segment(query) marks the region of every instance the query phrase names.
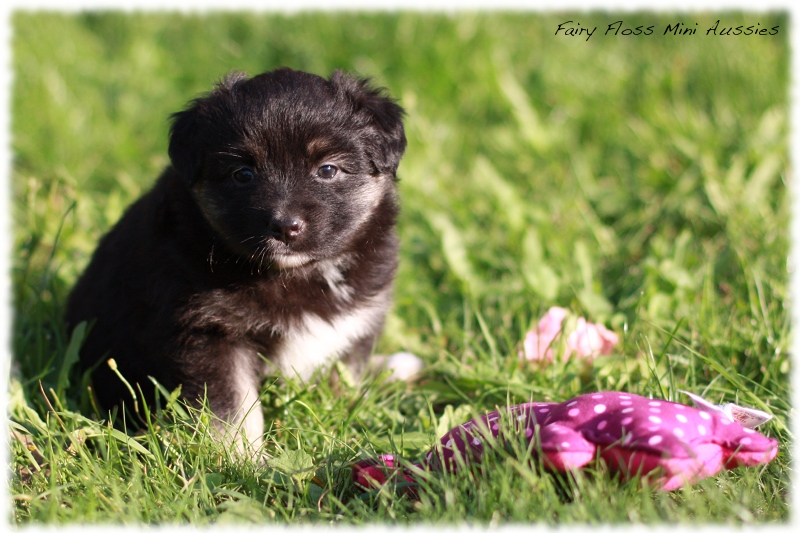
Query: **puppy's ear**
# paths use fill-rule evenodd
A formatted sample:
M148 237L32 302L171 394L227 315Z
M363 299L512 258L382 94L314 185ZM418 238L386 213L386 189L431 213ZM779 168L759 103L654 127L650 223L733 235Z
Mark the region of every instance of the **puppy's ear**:
M186 181L190 185L197 181L200 164L200 151L198 130L200 125L199 116L202 100L196 100L190 107L183 111L171 115L172 124L170 130L170 136L168 152L173 167Z
M237 84L246 79L247 75L241 72L232 72L219 82L213 91L206 96L193 100L185 110L171 115L172 124L170 130L168 153L173 166L182 177L191 185L198 179L203 156L203 134L205 123L214 112L215 105L223 95L230 94Z
M369 145L366 150L379 173L395 176L398 165L406 147L406 140L403 124L404 110L392 99L385 95L385 90L381 88L371 88L369 79L357 79L337 70L332 74L330 82L336 92L350 101L354 114L361 115L367 126L371 131L369 137Z

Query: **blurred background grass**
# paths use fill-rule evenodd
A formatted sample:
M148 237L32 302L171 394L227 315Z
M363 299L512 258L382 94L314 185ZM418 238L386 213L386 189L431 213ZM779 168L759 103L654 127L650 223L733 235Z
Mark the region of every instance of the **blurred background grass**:
M389 436L367 440L381 452L397 435L462 421L470 413L459 405L478 411L531 398L561 400L588 390L624 390L682 401L681 388L703 393L712 401L738 401L776 414L766 432L790 443L788 248L787 148L789 19L782 13L433 13L223 13L195 14L90 12L67 14L19 11L13 14L12 188L14 235L13 280L14 306L13 346L20 385L35 410L46 412L37 384L56 389L71 410L82 393L58 380L68 340L60 320L64 299L100 237L166 166L167 117L232 69L254 74L283 65L327 76L336 68L368 76L387 88L407 110L408 149L400 167L402 253L393 311L379 351L413 350L429 364L425 381L409 391L395 390L392 408L367 402L344 417L361 421L342 436L343 441L378 432ZM586 369L569 362L541 369L520 363L517 356L523 336L550 305L561 305L612 327L624 337L619 352ZM703 519L742 521L786 519L789 449L762 474L725 474L762 484L763 498L706 484L699 491L712 493L702 511L683 500L673 511L653 510L652 501L628 491L641 520ZM721 26L780 27L777 36L706 36L704 31L718 19ZM652 36L602 36L605 26L619 19L628 27L655 25ZM619 507L606 517L603 505L590 505L587 516L576 511L571 520L638 520ZM571 20L598 31L589 39L553 35L559 23ZM696 36L661 35L667 23L701 27ZM502 515L530 521L541 504L527 499L525 508ZM464 517L452 509L442 513L424 508L414 516L435 520ZM19 511L18 520L43 519L34 506ZM312 423L300 414L278 410L302 428ZM745 497L747 513L731 510ZM397 511L390 507L374 516L384 518Z

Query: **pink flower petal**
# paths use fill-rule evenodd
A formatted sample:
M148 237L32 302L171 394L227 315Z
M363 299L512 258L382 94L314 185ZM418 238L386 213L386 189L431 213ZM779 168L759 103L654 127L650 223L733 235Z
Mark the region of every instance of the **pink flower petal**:
M592 359L601 354L606 355L610 353L618 342L618 336L601 325L590 323L586 321L582 316L578 320L576 328L568 337L567 342L567 347L568 353L574 352L579 357Z
M597 356L610 354L619 341L619 336L602 325L587 322L585 318L579 316L574 330L568 334L566 343L565 358L573 354L581 358L593 359ZM552 307L540 320L536 329L528 332L523 343L523 351L519 354L521 358L533 361L552 361L554 357L552 346L558 335L562 333L563 322L568 313L566 309L558 307Z
M600 352L601 354L606 355L610 354L619 342L619 336L615 333L609 330L599 323L596 326L602 341Z
M527 360L538 361L553 361L553 354L551 346L553 342L561 332L563 319L568 315L568 310L557 307L552 307L548 311L540 320L536 329L528 332L523 344L524 353L520 353L520 357Z
M524 352L519 354L521 358L531 361L552 361L553 357L552 351L549 347L550 343L534 331L527 332L527 334L523 344Z

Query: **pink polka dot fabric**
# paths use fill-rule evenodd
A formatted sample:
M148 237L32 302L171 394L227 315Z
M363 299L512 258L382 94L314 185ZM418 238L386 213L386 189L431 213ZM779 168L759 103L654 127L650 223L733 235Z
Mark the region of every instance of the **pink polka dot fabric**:
M600 392L583 395L562 403L532 402L509 407L504 415L496 411L461 425L444 435L437 446L426 454L423 464L434 470L441 469L453 470L468 462L479 462L485 450L499 439L508 438L503 428L511 427L524 434L528 442L539 436L533 447L534 453L541 453L544 465L551 470L564 471L580 468L600 457L613 469L628 477L638 474L647 475L663 490L668 491L716 474L725 468L766 464L777 455L779 443L718 413L702 411L679 403L645 398L637 395L617 392ZM384 482L386 469L395 468L393 456L383 456L381 461L369 460L354 465L355 481L363 486ZM408 472L402 472L406 481L414 481Z

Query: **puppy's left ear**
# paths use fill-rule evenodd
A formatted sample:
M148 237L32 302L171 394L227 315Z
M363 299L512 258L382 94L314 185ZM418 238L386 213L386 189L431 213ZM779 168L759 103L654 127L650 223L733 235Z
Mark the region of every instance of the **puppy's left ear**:
M356 115L360 114L370 130L369 137L369 144L365 149L379 173L396 176L396 171L407 144L403 124L404 110L392 99L385 94L385 90L381 88L371 88L369 79L358 79L336 70L331 77L330 82L336 92L349 100Z

